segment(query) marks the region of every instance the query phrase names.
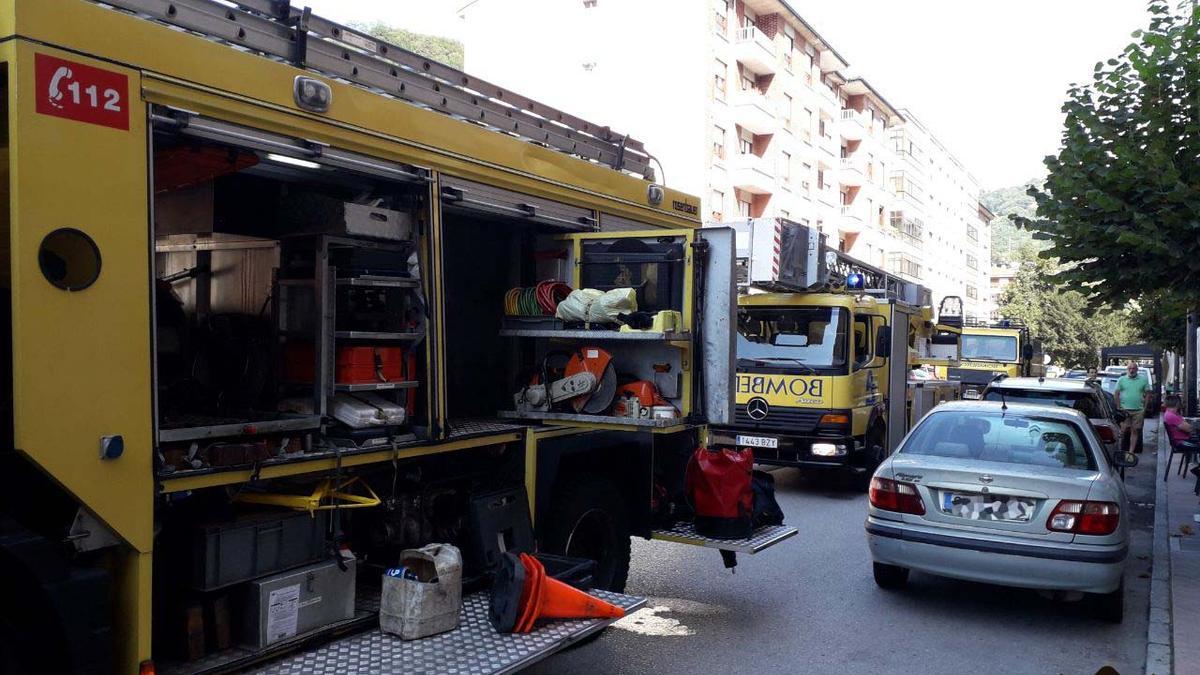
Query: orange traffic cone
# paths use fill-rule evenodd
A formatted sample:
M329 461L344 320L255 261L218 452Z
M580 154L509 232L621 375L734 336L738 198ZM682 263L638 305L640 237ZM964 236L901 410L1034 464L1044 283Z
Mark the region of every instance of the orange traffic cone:
M490 612L491 622L499 632L531 633L536 621L543 619L555 619L622 618L625 614L623 609L546 575L544 565L534 557L526 554L516 555L505 553L493 584Z

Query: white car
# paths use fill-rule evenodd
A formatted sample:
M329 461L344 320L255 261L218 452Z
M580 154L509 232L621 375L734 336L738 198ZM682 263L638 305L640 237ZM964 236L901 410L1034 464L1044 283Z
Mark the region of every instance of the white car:
M953 578L1047 591L1083 592L1098 595L1099 614L1117 623L1123 618L1124 573L1129 546L1129 522L1125 487L1116 465L1110 463L1088 419L1077 410L997 402L948 402L931 411L910 433L895 452L879 466L872 478L866 531L877 585L890 589L904 586L911 570ZM1137 463L1137 456L1120 452L1114 461L1128 467Z

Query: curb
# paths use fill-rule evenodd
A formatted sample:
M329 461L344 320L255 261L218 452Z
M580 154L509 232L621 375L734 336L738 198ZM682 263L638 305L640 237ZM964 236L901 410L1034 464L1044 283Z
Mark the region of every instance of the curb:
M1173 671L1173 662L1170 569L1170 555L1168 538L1167 493L1167 483L1158 477L1158 467L1164 466L1169 457L1169 446L1165 443L1166 435L1155 428L1157 455L1155 482L1156 486L1152 552L1151 556L1152 574L1150 592L1150 604L1145 665L1145 675L1171 675Z

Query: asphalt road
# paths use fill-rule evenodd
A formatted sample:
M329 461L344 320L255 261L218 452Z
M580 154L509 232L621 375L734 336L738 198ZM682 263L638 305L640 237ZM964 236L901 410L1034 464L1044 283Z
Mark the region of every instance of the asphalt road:
M636 540L627 592L649 597L649 606L604 632L597 640L556 655L528 671L546 675L572 673L595 675L608 673L714 675L718 673L908 673L961 675L965 673L1094 673L1106 664L1124 675L1142 672L1145 657L1154 494L1153 422L1147 420L1146 449L1139 466L1128 472L1133 539L1126 575L1126 617L1118 626L1093 617L1088 600L1071 603L1046 599L1033 592L913 574L905 591L887 592L875 586L863 526L866 509L865 494L826 486L819 476L805 476L793 469L775 470L779 502L800 535L754 556L742 556L735 575L724 570L717 551L676 544Z

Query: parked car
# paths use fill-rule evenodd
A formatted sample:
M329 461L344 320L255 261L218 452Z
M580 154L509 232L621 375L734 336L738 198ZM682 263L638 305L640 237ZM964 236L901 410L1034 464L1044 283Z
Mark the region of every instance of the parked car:
M982 400L1054 406L1078 410L1084 413L1095 429L1109 458L1119 449L1120 437L1120 423L1123 416L1117 409L1111 395L1106 395L1102 388L1083 380L1021 377L998 379L989 384L982 395Z
M1085 379L1087 375L1087 369L1071 369L1066 372L1062 377L1069 379Z
M876 583L887 590L903 587L912 570L947 577L1046 591L1095 594L1101 616L1116 623L1122 620L1124 603L1123 577L1130 543L1126 492L1116 468L1136 465L1137 456L1121 452L1111 464L1085 414L1075 409L988 401L958 401L941 404L918 423L893 454L878 467L871 480L866 530Z

